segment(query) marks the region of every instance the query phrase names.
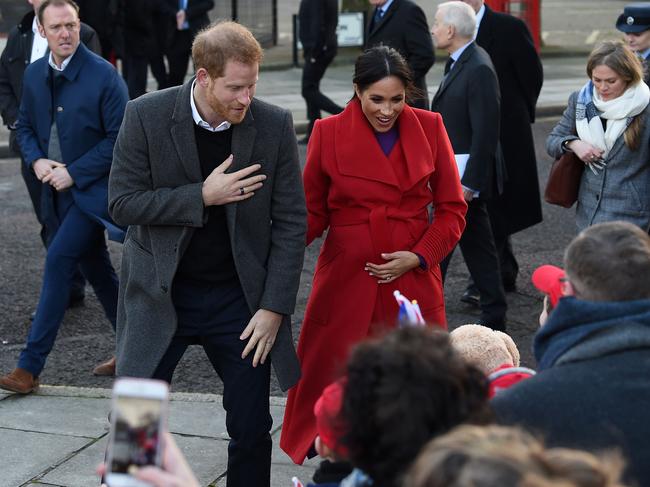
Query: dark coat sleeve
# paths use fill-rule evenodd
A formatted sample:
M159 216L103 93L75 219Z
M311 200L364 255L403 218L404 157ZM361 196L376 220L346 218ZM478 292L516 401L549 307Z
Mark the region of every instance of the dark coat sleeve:
M293 312L300 279L304 255L307 226L307 214L298 152L291 113L286 112L284 118L282 140L277 158L272 194L271 209L271 247L266 264L267 273L264 288L259 307L287 315Z
M192 21L203 16L207 15L208 12L214 8L214 0L188 0L188 6L186 12L186 16L188 21Z
M405 25L399 27L404 30L405 42L408 54L408 62L414 74L415 79L424 77L433 65L435 60L435 56L432 39L426 17L422 9L418 5L413 5L405 19Z
M99 108L104 126L106 137L88 151L75 160L68 163L68 170L77 187L85 189L97 180L107 176L110 170L112 162L114 145L121 125L128 96L126 85L116 70L112 70L109 79L105 81L103 89L104 93L101 99L101 104Z
M493 183L493 179L488 173L493 170L499 137L500 101L498 81L494 72L488 65L483 64L476 67L470 74L467 97L469 105L468 112L472 135L468 162L461 182L465 187L482 192L488 192L492 189L485 186Z
M81 24L80 37L82 43L92 51L96 54L102 56L102 51L101 46L98 35L94 29L88 25L82 22Z
M325 30L324 2L321 0L302 0L300 5L299 14L299 36L306 56L321 51L324 44Z
M14 29L9 36L5 48L0 56L0 114L5 125L10 126L15 123L18 117L19 101L19 96L16 92L12 83L11 68L10 64L18 62L22 64L22 60L16 58L19 52L18 45L19 36L18 31Z
M532 37L526 25L519 19L513 18L514 22L512 22L510 29L514 34L507 39L516 40L516 42L506 42L504 47L512 51L509 58L513 60L511 67L520 87L521 91L524 95L531 123L535 121L535 108L543 83L543 70L541 62L534 45Z

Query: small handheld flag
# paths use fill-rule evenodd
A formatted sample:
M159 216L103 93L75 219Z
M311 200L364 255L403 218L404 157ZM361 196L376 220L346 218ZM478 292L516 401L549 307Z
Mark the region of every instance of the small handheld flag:
M396 289L393 294L399 306L398 319L398 326L402 327L407 326L424 326L425 322L418 304L416 300L410 301Z

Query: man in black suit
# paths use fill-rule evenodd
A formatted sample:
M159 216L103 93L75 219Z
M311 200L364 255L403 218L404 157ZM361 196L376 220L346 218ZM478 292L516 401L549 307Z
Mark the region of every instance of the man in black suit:
M147 86L147 71L149 60L155 50L155 34L153 22L153 0L129 0L124 6L124 43L123 76L127 84L130 99L134 99L144 94Z
M487 203L501 268L501 275L504 288L509 291L515 291L518 265L511 246L510 235L534 225L542 221L542 213L533 136L530 124L535 121L535 107L543 82L543 69L528 28L523 21L510 15L494 12L480 0L462 0L472 7L477 14L478 32L474 41L489 54L496 71L502 96L501 103L501 126L500 139L507 175L503 192ZM477 293L471 291L463 296L471 298Z
M336 55L337 47L336 29L338 24L338 0L301 0L299 11L299 37L303 47L304 63L302 77L302 95L307 105L307 115L309 123L304 143L308 140L316 120L321 118L321 110L334 114L340 113L343 109L320 91L319 86L327 68Z
M433 100L431 109L441 114L456 156L465 199L468 204L465 229L459 244L468 268L480 292L481 324L500 330L505 330L506 299L500 277L499 264L486 205L486 201L498 194L503 182L502 158L499 146L499 127L500 95L497 77L488 54L473 41L476 23L474 11L462 1L442 3L438 8L432 30L436 46L447 51L451 55L445 67L445 75ZM440 265L444 276L451 257L451 253Z
M165 37L166 43L165 53L169 66L169 71L167 79L167 86L177 86L184 83L186 73L191 52L192 42L196 34L210 23L208 12L214 8L214 0L159 0L158 7L160 14L159 18L162 22L166 33Z
M0 57L0 112L3 122L10 130L9 143L13 153L20 155L15 132L22 92L24 72L29 64L45 55L48 49L47 40L38 33L38 21L36 13L43 0L27 0L32 8L22 19L19 24L10 30L5 48ZM47 246L53 234L52 229L48 229L44 224L41 212L41 195L42 184L33 172L28 169L21 156L21 173L26 185L37 219L41 225L40 235L44 245ZM101 54L100 43L96 32L89 26L81 22L80 39L86 46L97 54ZM81 273L77 271L74 279L69 306L73 306L83 302L85 281Z
M431 36L429 32L426 16L420 7L410 0L369 0L370 4L375 6L374 12L370 17L366 31L366 48L381 44L397 49L407 61L409 66L413 72L415 86L421 91L420 97L412 102L412 106L428 110L429 103L426 80L426 74L434 63L435 58Z

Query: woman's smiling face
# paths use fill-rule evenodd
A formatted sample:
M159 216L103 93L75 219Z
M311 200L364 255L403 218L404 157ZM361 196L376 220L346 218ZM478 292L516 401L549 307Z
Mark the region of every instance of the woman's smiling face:
M355 91L361 103L362 111L375 131L380 132L386 132L392 128L404 108L406 95L405 85L398 77L390 75L370 85L362 92L355 84Z

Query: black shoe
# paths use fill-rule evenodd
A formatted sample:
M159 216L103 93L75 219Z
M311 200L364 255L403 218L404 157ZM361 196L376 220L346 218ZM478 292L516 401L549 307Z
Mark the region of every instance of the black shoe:
M512 281L514 282L503 282L504 291L510 293L516 292L517 290L516 281Z
M479 309L480 305L480 294L473 288L467 288L460 298L461 302L468 304Z

